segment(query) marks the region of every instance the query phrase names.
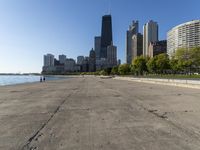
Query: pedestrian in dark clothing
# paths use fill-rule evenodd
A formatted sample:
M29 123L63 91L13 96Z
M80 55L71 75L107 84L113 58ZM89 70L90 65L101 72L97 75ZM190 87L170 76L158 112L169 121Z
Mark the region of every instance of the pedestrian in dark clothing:
M40 82L42 82L42 77L40 77Z
M43 81L45 82L45 77L43 77Z

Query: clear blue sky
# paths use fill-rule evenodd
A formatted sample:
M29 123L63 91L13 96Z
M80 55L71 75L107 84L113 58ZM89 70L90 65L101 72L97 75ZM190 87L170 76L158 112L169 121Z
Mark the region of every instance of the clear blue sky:
M113 22L113 27L114 43L118 48L118 56L124 63L125 57L125 38L127 29L132 20L139 20L140 28L140 32L142 32L142 27L148 20L152 19L158 22L159 26L159 35L160 39L166 39L166 32L172 27L184 22L196 19L200 19L200 0L109 0L83 0L0 0L0 73L5 72L40 72L43 64L43 55L47 53L53 53L56 57L60 54L66 54L68 58L75 58L79 55L88 55L89 51L94 46L94 36L100 35L101 29L101 17L107 13L109 9L109 3L111 3L111 11Z

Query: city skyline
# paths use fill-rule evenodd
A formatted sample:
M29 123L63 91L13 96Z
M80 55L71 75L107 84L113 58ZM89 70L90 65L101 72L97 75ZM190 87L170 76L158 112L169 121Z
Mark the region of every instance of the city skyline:
M94 46L89 53L89 56L77 56L77 61L73 59L69 59L64 55L59 55L59 59L54 58L54 55L50 54L44 55L44 64L42 68L42 74L50 74L54 73L59 74L63 74L71 72L95 72L104 69L112 68L117 66L117 46L114 45L112 27L112 16L110 15L104 15L102 17L101 36L95 36L94 39Z
M80 55L87 55L89 50L94 46L94 36L98 36L100 32L100 26L101 16L108 14L108 1L98 1L94 2L91 0L86 0L84 8L81 4L77 4L78 0L61 1L55 2L48 0L41 2L37 0L28 2L24 0L15 1L10 0L8 1L0 1L0 16L2 24L0 26L0 49L1 53L0 58L0 73L41 72L42 60L43 54L50 53L57 55L64 54L71 58L75 58ZM142 26L151 19L157 22L159 26L159 40L166 39L167 32L176 25L193 20L199 19L199 11L198 7L200 3L198 0L194 0L191 2L181 2L181 8L178 13L176 12L177 8L171 7L170 3L177 3L181 1L175 1L170 0L164 3L157 0L155 0L153 4L150 2L145 0L132 2L131 0L114 2L113 0L111 2L111 12L113 19L113 40L118 49L118 57L125 63L125 43L126 31L132 20L139 20L140 24L140 28L139 32L142 33ZM130 4L135 4L138 8L132 8ZM157 9L151 12L148 11L155 9L156 7ZM165 8L161 7L165 4Z

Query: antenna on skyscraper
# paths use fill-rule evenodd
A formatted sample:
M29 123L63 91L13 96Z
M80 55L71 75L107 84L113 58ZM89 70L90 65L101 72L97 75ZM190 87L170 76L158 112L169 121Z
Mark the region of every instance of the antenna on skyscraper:
M111 15L111 0L104 0L106 1L105 5L106 3L105 7L106 6L105 12L108 16L108 14Z
M108 14L111 14L111 0L108 0Z

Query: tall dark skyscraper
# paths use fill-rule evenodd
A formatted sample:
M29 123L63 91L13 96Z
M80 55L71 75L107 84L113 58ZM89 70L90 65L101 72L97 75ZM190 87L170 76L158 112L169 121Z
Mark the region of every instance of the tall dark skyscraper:
M90 51L89 58L89 72L95 72L96 70L96 55L94 50L93 49Z
M101 46L101 37L100 36L96 36L94 40L94 45L96 57L97 60L100 60L100 56Z
M107 58L107 47L110 46L113 40L112 37L112 20L111 15L106 15L102 17L102 23L101 38L101 48L100 57L103 58Z

